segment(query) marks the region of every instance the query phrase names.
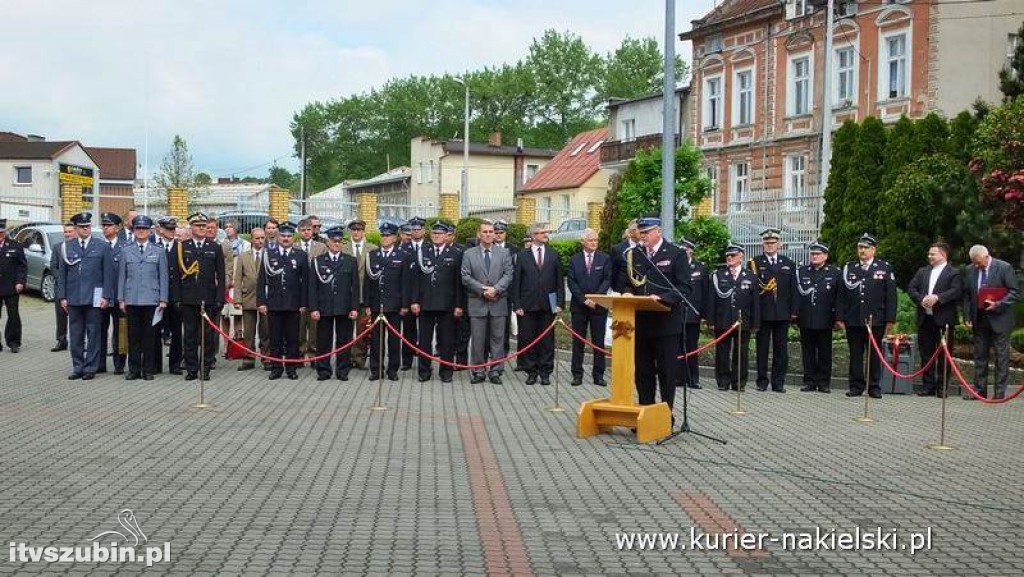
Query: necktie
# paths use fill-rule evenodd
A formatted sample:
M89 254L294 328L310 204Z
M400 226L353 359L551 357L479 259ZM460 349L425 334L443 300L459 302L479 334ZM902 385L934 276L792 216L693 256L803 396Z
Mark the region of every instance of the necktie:
M80 245L83 252L84 252L86 245L86 243L84 239L80 240Z
M539 269L540 268L541 268L543 264L543 247L539 247L537 248L536 257L536 263Z
M144 254L145 249L145 245L141 244L137 245L139 246L140 254Z
M257 265L261 265L262 263L262 250L258 250L257 252L256 250L256 259Z
M484 257L485 271L489 273L491 265L491 259L490 250L486 249L484 252Z
M354 255L358 263L359 260L360 254L360 249L361 245L357 242L354 246Z
M987 287L987 267L980 270L980 276L979 287Z
M332 253L332 261L335 263L339 262L338 261L338 257L337 253Z
M732 275L734 280L738 279L739 273L739 268L733 268L732 271Z
M587 252L586 257L586 270L588 274L590 274L592 270L592 254Z

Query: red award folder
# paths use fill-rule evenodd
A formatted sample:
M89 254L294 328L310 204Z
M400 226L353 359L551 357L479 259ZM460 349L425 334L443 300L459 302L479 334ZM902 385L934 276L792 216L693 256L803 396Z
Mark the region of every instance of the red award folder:
M996 303L1005 298L1008 293L1008 288L1004 287L981 287L978 292L978 306L979 310L984 310L987 308L986 301L990 301Z

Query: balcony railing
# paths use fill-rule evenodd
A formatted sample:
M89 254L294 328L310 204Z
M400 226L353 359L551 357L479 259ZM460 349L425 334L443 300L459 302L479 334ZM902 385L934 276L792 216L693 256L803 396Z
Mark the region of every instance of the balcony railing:
M636 154L637 150L655 147L660 147L662 142L662 135L659 133L628 140L610 141L602 143L600 150L600 163L605 164L620 162L627 162L633 158ZM680 141L680 136L676 135L674 141L675 146L679 147Z

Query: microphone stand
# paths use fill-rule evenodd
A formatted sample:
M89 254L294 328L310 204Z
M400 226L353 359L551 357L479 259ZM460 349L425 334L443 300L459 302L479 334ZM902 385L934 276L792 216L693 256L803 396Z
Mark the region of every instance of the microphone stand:
M657 441L655 445L661 445L673 439L680 434L687 433L702 437L723 444L727 444L726 440L692 430L689 424L688 415L688 386L683 386L683 412L681 425L678 430L672 432L664 438ZM655 285L659 288L668 288L679 296L682 302L695 316L700 317L699 311L694 305L668 278L655 264L648 255L646 250L639 250L644 258L650 265L666 282L666 286ZM684 343L686 338L685 314L681 336ZM676 386L674 382L668 386ZM676 364L680 361L675 359Z

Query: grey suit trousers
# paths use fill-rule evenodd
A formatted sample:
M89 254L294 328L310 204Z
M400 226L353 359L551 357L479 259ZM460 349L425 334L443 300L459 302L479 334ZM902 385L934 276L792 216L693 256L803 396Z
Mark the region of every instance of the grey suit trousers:
M479 316L470 318L471 342L471 364L477 365L493 359L503 358L506 354L504 342L505 334L505 326L509 319L505 316ZM473 369L472 374L477 375L482 375L486 373L493 375L502 375L504 363L499 363L484 369ZM490 359L486 351L490 353Z

